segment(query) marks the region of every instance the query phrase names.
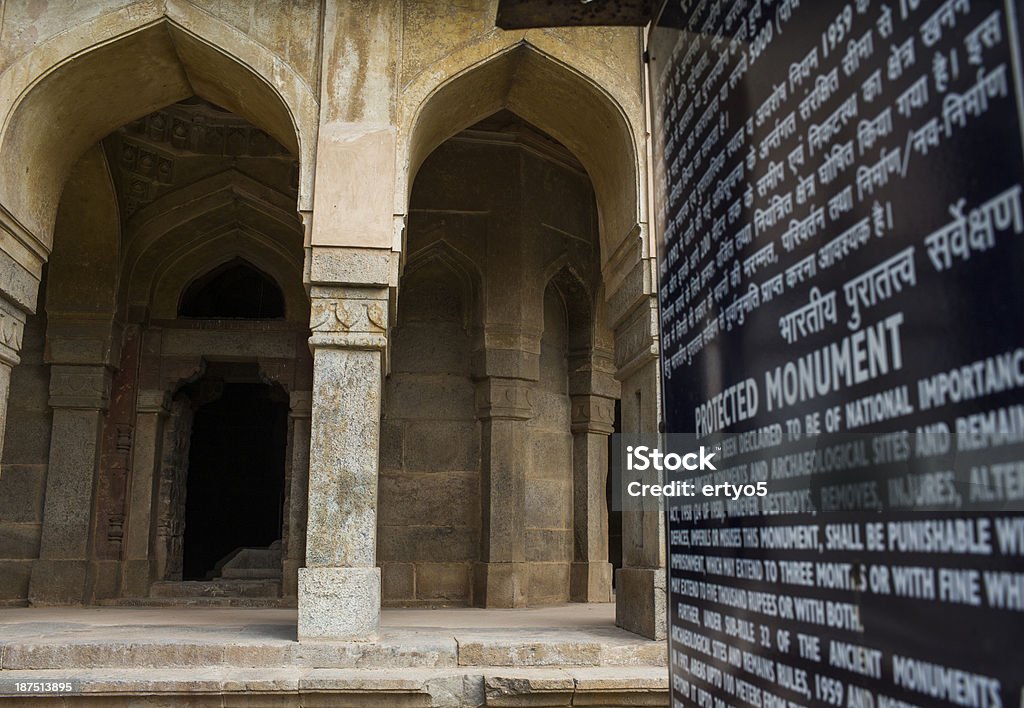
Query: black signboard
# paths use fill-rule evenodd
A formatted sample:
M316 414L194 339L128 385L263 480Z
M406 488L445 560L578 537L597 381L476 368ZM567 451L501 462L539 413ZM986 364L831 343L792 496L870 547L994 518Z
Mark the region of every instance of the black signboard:
M716 492L668 502L670 655L673 705L1021 706L1024 677L1024 97L1022 82L1020 5L1014 0L669 0L650 36L660 277L663 403L666 432L695 434L718 449L718 470L677 476L698 484L766 482L763 496L714 496Z

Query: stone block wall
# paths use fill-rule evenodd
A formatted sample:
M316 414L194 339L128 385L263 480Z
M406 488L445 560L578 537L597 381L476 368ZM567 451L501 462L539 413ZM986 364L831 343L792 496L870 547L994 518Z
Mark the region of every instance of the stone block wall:
M475 561L516 565L517 578L497 581L517 584L527 605L555 604L569 600L573 549L573 443L568 370L570 348L586 346L592 314L575 323L551 274L567 267L588 283L598 276L594 195L585 173L560 145L510 114L501 112L444 144L424 163L414 187L406 247L409 259L399 287L398 322L391 336L391 372L386 380L381 439L378 545L385 605L480 604L472 585ZM490 455L518 458L524 497L518 507L513 497L485 500L484 417L509 401L481 399L491 377L517 382L527 394L514 415L523 415L521 445L491 447ZM522 556L482 558L484 512L489 506L498 526L517 528Z
M39 555L47 463L49 452L51 424L51 411L48 404L49 386L49 367L43 363L45 317L40 314L28 318L25 326L21 362L12 372L10 401L8 405L7 424L0 477L0 592L0 605L26 603L32 562Z
M568 396L568 327L566 309L556 288L549 286L544 295L543 332L541 341L540 378L533 392L534 416L529 423L528 464L526 468L525 507L526 558L529 565L529 599L531 604L544 604L568 601L569 595L570 565L573 559L572 516L572 486L573 452L570 428L570 400Z
M431 262L416 270L405 282L404 298L393 337L392 371L385 388L385 408L381 432L378 556L382 567L382 588L385 605L468 604L471 600L471 567L478 557L480 514L480 429L475 417L473 383L470 378L471 338L465 324L465 307L451 272L440 262Z

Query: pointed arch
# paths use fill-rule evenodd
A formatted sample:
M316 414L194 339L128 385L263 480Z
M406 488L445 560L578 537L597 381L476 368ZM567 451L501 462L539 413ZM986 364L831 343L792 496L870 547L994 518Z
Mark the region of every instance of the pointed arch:
M593 347L594 322L593 309L593 296L581 276L567 263L560 265L547 279L546 288L553 288L560 296L565 307L568 320L569 352L571 356L586 353Z
M463 308L463 327L468 330L479 325L482 319L483 307L482 275L476 264L467 256L442 238L410 255L403 271L403 279L414 276L417 271L433 263L439 263L454 276L462 298ZM399 290L399 302L401 299L401 290Z
M169 15L121 14L96 18L92 34L80 28L55 37L18 60L0 76L0 150L6 158L0 166L0 201L47 254L52 246L53 225L59 199L71 167L88 148L116 128L160 108L196 94L242 116L271 135L300 159L300 211L311 202L312 158L316 140L317 103L311 87L269 50L206 14L174 6Z
M440 144L460 131L504 108L542 129L560 142L581 161L593 184L598 204L602 262L608 262L626 237L635 231L642 212L640 152L635 130L621 105L594 81L573 67L525 40L473 64L434 87L416 108L405 145L406 182L399 190L407 204L416 173L428 155Z

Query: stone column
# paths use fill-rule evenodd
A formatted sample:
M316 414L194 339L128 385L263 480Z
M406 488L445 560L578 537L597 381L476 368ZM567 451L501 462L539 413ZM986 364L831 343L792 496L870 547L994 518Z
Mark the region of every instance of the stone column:
M477 606L508 608L525 606L528 598L528 573L524 532L527 423L533 413L529 398L530 383L517 379L489 377L477 385L477 406L481 427L481 494L482 500L481 559L474 568L474 602Z
M658 433L660 417L660 393L658 359L658 310L655 295L657 288L657 266L653 257L641 257L616 285L609 287L608 321L614 330L614 354L615 376L621 383L621 433ZM666 635L666 589L664 521L663 509L622 512L623 566L616 572L616 625L652 639L664 639ZM643 256L638 238L636 256Z
M124 534L121 597L144 597L148 595L150 585L156 578L156 564L153 546L154 527L153 519L157 506L157 485L161 460L164 422L169 412L170 401L167 392L155 390L142 390L137 395L133 453L130 482L128 492L128 510Z
M283 597L296 597L298 590L297 582L298 570L302 565L305 552L310 446L310 423L312 396L311 391L291 391L290 396L289 429L290 446L287 468L285 509L287 513L283 542L282 593Z
M0 296L0 454L2 454L7 421L6 416L10 387L12 368L20 362L19 353L21 349L26 318L24 312Z
M614 430L614 399L594 395L572 395L574 561L571 568L570 600L577 602L611 602L612 567L608 559L608 512L606 494L608 467L608 437Z
M103 417L109 403L112 370L106 365L71 365L55 364L51 366L50 405L53 411L40 555L32 568L28 599L35 605L80 603L87 599L90 522L94 501L95 477L99 459Z
M623 533L623 566L616 575L616 622L618 626L652 639L663 639L666 635L666 590L664 512L660 507L658 510L624 511L622 515ZM648 361L622 382L622 431L652 433L658 430L659 404L658 363L656 358Z
M373 639L378 626L381 600L380 572L375 559L376 547L379 434L384 349L387 341L388 289L312 285L311 290L311 347L315 361L310 429L310 447L306 541L306 566L298 571L298 639Z

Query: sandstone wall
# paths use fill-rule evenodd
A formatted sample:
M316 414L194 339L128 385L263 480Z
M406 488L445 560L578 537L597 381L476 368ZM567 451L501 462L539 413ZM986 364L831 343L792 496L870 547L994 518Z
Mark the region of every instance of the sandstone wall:
M526 475L524 507L514 512L522 516L529 604L567 601L572 559L572 496L573 470L568 371L570 323L561 293L548 281L559 268L569 264L593 284L598 275L594 199L587 175L563 147L506 112L469 129L442 145L423 165L414 188L407 243L408 261L399 289L398 322L393 334L390 376L386 380L382 428L378 559L382 566L384 602L399 605L472 603L472 565L479 560L482 503L480 423L474 397L475 382L497 372L482 332L499 330L503 339L532 341L521 375L527 377L532 411L522 448L497 450L498 454L520 458ZM514 499L494 499L497 508L512 507Z
M0 606L9 601L20 602L27 596L32 560L38 557L43 513L43 502L50 442L51 411L48 404L49 380L49 367L43 363L45 316L41 314L29 318L26 324L20 363L12 373L8 421L0 475Z

